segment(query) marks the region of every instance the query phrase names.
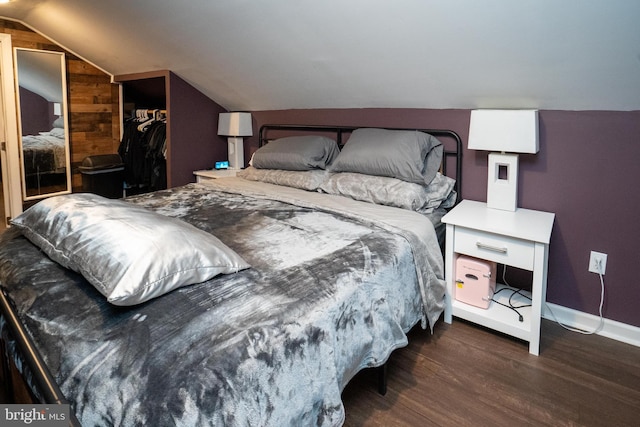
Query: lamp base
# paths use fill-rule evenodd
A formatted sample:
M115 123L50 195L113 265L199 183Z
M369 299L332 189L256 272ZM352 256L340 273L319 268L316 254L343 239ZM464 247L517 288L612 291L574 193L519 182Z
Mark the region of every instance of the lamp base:
M517 196L518 158L518 154L490 153L488 157L488 173L487 196L487 206L490 208L509 211L515 211L517 208Z
M229 169L240 169L244 168L244 158L243 137L228 137L228 151Z

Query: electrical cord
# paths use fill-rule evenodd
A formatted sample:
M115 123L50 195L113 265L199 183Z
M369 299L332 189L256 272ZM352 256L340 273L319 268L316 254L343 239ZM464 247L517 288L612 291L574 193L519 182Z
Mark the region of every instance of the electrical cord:
M492 301L498 304L510 309L515 312L518 316L518 321L523 322L525 317L517 310L526 307L530 307L532 304L527 304L516 306L513 304L512 299L517 294L521 296L530 300L531 298L521 292L523 289L517 289L509 287L504 287L494 292L494 296L503 291L507 290L511 290L512 294L510 295L508 301L508 305L492 298ZM509 285L505 283L506 286L510 286Z
M524 322L524 317L518 310L518 309L531 306L531 304L526 304L518 306L515 306L512 300L515 295L519 295L531 301L531 298L525 294L522 293L523 289L514 288L507 282L506 277L506 270L508 266L504 265L502 276L502 282L506 287L502 288L495 292L494 291L494 296L499 293L506 290L511 290L513 294L509 295L508 304L505 304L492 298L492 301L498 304L510 309L516 313L520 322Z
M504 287L495 291L490 300L517 313L519 322L523 322L524 318L518 309L531 306L531 304L527 304L515 306L512 300L516 294L530 300L532 299L521 291L524 289L514 288L509 285L506 279L506 275L507 265L504 265L502 276L502 282L507 287ZM570 331L587 335L595 334L601 331L604 326L603 308L605 291L605 286L602 271L602 266L600 261L598 261L598 273L601 285L601 295L599 307L599 325L592 331L587 331L564 324L560 322L545 300L545 306L557 324ZM506 290L511 290L512 292L508 300L508 305L493 298L497 295L497 294Z
M582 329L577 328L561 323L557 318L546 302L545 301L545 306L552 316L556 322L562 327L570 331L580 333L586 335L590 335L595 334L601 331L604 325L604 318L602 313L604 300L605 290L605 286L602 271L602 266L600 261L598 261L598 272L600 280L601 286L601 296L599 308L599 318L600 316L599 325L592 331L586 331Z

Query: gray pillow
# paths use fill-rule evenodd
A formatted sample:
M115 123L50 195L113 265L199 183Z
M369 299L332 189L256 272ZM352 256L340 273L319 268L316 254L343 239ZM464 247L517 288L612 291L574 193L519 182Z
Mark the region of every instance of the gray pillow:
M125 306L138 304L159 296L180 287L208 280L219 274L233 273L249 267L243 259L214 236L180 220L162 215L124 201L108 199L89 193L79 193L48 198L36 204L11 221L30 241L39 247L53 260L65 267L80 273L113 304Z
M334 173L320 186L320 190L329 194L339 195L366 202L396 207L428 214L438 207L452 207L448 200L452 194L455 202L454 180L441 174L437 173L431 183L427 186L408 182L393 178L352 173Z
M64 128L64 119L61 117L57 117L52 124L52 127L55 128Z
M249 180L281 185L311 191L316 190L323 183L329 173L325 170L319 169L304 171L296 171L273 169L257 169L252 166L238 172L236 176Z
M335 158L339 154L339 149L336 142L330 138L319 136L310 135L308 136L296 136L277 139L268 143L257 150L254 154L250 163L254 167L260 169L276 169L298 171L302 170L321 169L325 169Z
M49 135L58 138L64 138L65 134L65 132L63 128L52 128L50 132L49 131Z
M349 172L396 178L405 181L420 184L429 184L440 168L443 154L443 148L440 141L427 133L416 131L392 130L369 128L364 128L355 130L330 168L330 172Z

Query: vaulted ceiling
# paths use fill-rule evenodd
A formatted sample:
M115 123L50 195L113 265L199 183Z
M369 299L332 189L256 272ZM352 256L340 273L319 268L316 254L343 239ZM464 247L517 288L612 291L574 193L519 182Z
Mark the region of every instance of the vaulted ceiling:
M628 0L188 0L16 0L0 6L0 16L18 20L110 74L114 75L163 69L169 69L229 110L391 107L414 108L526 108L573 110L640 110L640 1Z

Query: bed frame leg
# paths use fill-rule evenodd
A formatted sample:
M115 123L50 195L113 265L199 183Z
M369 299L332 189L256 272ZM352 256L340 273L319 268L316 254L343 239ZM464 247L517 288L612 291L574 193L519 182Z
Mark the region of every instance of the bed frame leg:
M387 365L386 363L381 366L377 367L378 381L378 390L379 394L383 396L386 394L387 390Z

